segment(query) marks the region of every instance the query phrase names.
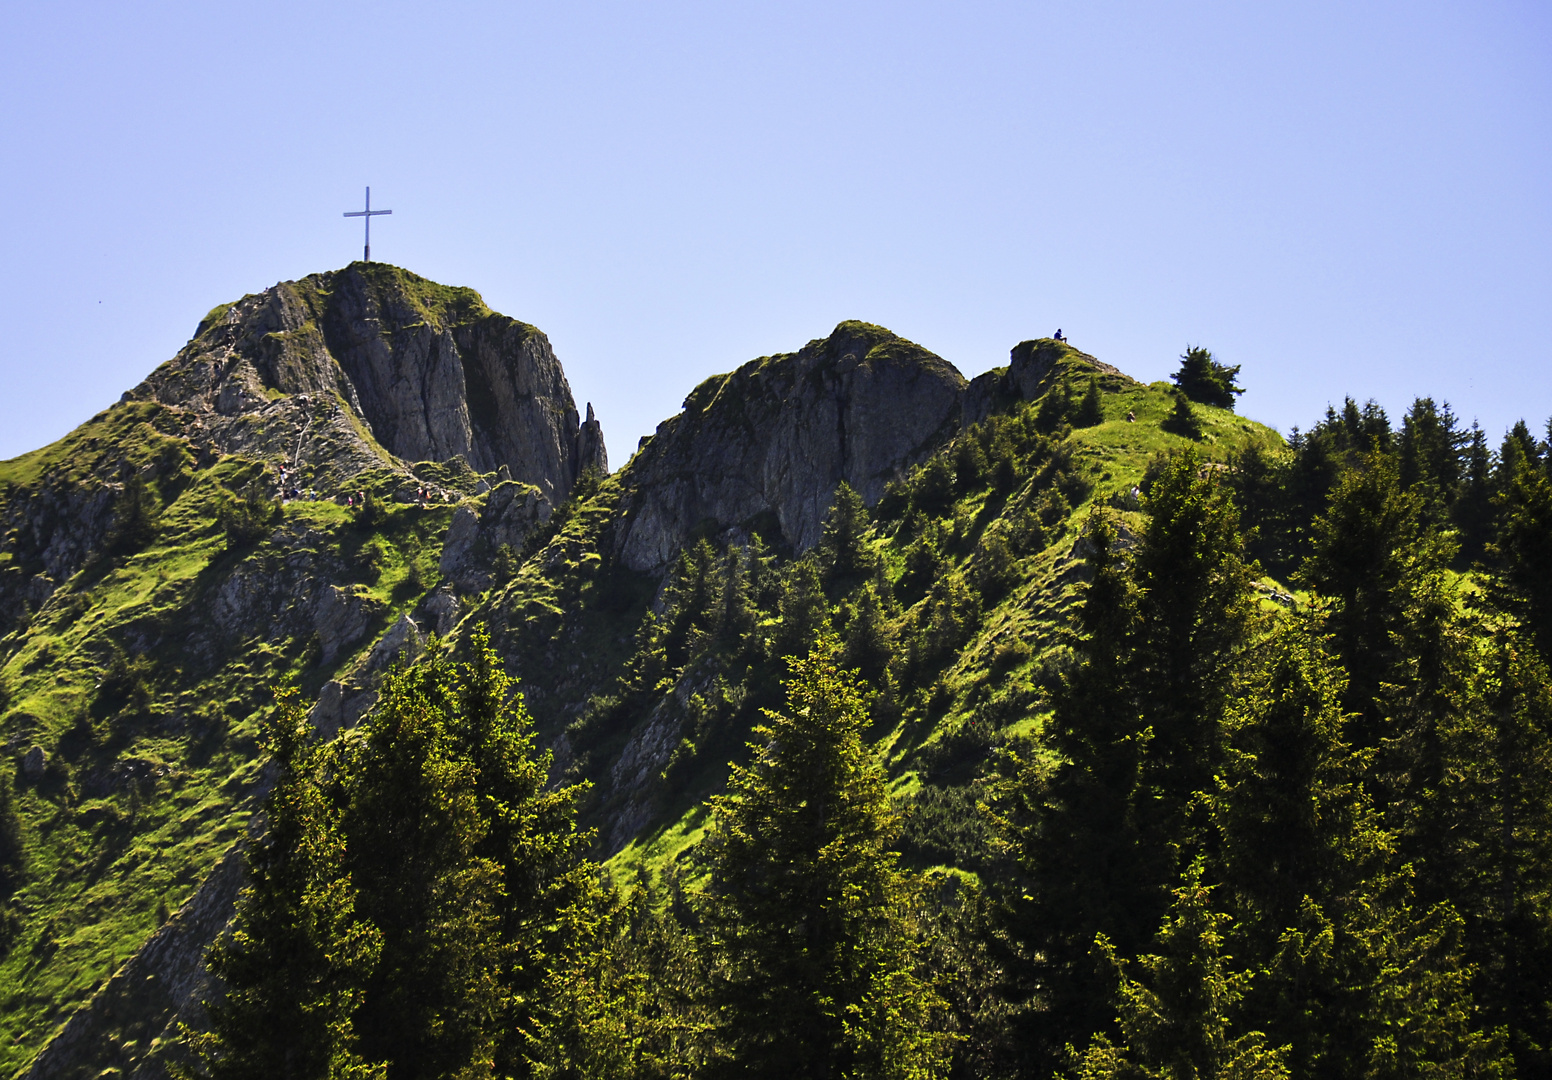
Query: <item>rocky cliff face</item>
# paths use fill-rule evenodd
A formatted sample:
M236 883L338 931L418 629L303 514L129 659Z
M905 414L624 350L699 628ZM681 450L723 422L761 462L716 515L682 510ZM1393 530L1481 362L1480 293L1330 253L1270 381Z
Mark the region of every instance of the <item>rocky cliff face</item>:
M703 383L685 400L683 412L662 424L629 465L618 550L626 566L643 571L664 566L694 529L707 522L722 528L773 512L785 539L800 551L818 542L821 523L838 484L846 480L870 505L880 498L887 483L924 458L958 429L965 380L950 363L876 325L845 321L826 339L812 341L797 353L761 358Z
M601 429L582 431L567 379L542 331L489 310L473 290L443 287L383 263L356 263L342 270L284 283L210 313L185 349L128 395L190 410L192 424L222 451L278 459L299 470L314 469L316 483L331 484L383 463L384 452L404 461L445 461L460 456L478 473L506 466L514 479L535 485L554 502L566 494L583 468L602 459Z

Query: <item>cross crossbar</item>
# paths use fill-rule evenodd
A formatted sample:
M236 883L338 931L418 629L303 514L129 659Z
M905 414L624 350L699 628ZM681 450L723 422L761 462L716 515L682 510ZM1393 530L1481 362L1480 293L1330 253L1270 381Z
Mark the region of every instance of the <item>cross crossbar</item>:
M372 210L370 206L370 186L366 190L365 209L362 211L344 212L343 216L347 218L354 217L364 217L365 233L364 256L363 261L370 262L370 217L375 216L388 215L392 214L392 210Z

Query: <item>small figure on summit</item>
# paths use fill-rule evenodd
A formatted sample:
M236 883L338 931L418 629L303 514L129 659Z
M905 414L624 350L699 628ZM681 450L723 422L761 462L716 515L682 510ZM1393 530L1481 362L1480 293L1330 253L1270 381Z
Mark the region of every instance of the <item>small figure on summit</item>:
M1067 340L1064 336L1062 331L1059 327L1055 332L1054 339L1059 342L1064 342Z

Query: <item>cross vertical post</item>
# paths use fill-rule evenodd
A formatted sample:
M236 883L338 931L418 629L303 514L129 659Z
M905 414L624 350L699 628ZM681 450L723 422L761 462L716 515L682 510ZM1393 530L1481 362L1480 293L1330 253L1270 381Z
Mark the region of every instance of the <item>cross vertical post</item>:
M370 186L366 187L365 210L357 212L344 212L343 217L363 217L365 226L365 240L363 261L370 262L370 220L371 216L390 215L393 210L372 210L370 206Z

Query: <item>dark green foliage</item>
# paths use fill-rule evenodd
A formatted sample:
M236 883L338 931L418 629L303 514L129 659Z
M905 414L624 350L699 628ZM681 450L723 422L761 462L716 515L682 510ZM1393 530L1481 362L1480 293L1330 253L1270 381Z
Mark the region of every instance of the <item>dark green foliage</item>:
M191 1058L178 1072L214 1080L306 1079L386 1076L383 1065L372 1066L360 1057L353 1017L363 1001L363 985L379 959L383 935L356 913L357 890L348 870L336 799L329 797L339 770L339 747L319 748L305 713L294 696L286 696L266 723L265 744L276 769L276 781L264 804L270 831L246 854L247 880L231 931L210 949L207 963L224 988L224 996L208 1005L211 1023L206 1033L184 1029L183 1037Z
M158 513L154 496L138 473L129 477L114 504L113 524L108 543L111 551L119 555L133 554L147 546L155 536Z
M1070 381L1065 375L1062 380L1049 388L1041 399L1034 420L1037 431L1048 434L1055 432L1073 413L1072 390Z
M280 776L269 800L270 834L249 859L250 885L239 906L236 932L213 950L211 964L226 986L226 998L212 1006L213 1032L185 1036L201 1074L217 1077L441 1076L528 1073L530 1037L546 1017L544 987L566 950L563 915L584 894L589 872L580 857L590 838L574 829L575 788L550 788L547 757L534 754L531 724L483 633L476 633L467 666L436 658L389 675L359 737L317 748L302 710L283 701L267 737Z
M553 1004L532 1041L537 1062L533 1075L544 1080L666 1080L697 1075L712 1051L713 1014L705 1000L705 960L692 933L681 924L673 907L643 882L624 900L607 888L593 888L586 901L568 909L564 936L572 943L571 962L554 970L546 990Z
M829 629L828 609L817 559L807 556L791 563L784 573L778 605L780 625L773 643L777 656L805 656L820 636Z
M387 520L389 509L380 497L371 492L364 492L357 500L353 509L353 522L357 529L369 531L381 527Z
M217 522L225 535L228 549L236 549L249 545L267 536L283 517L283 508L279 501L270 498L256 482L239 496L225 496L217 512ZM357 523L362 522L366 507L357 512Z
M1075 1074L1081 1080L1127 1080L1147 1078L1232 1078L1236 1080L1276 1080L1290 1075L1284 1060L1287 1050L1270 1047L1264 1034L1235 1024L1238 1007L1253 977L1251 972L1230 969L1224 945L1231 916L1211 908L1211 887L1202 883L1203 866L1199 860L1187 868L1156 940L1160 954L1139 956L1133 965L1124 961L1102 933L1094 947L1116 979L1120 1045L1098 1034L1076 1065ZM1144 978L1134 978L1129 971L1140 967Z
M889 849L899 826L888 800L882 767L860 739L867 709L861 688L834 664L826 644L790 664L787 710L767 713L767 725L756 729L752 763L734 769L725 795L714 798L704 857L710 874L703 901L710 945L717 959L712 989L722 1050L711 1074L756 1077L926 1077L940 1074L947 1062L950 1040L934 1028L942 1000L919 972L921 948L914 935L913 911L921 884L898 868Z
M1545 658L1552 658L1552 482L1526 454L1507 478L1498 506L1502 522L1498 539L1492 550L1502 571L1493 584L1493 593L1498 604L1517 618L1528 630Z
M1171 378L1184 396L1197 403L1233 410L1236 398L1245 391L1235 383L1241 366L1229 366L1217 363L1208 349L1197 346L1188 346L1187 352L1181 356L1182 364Z
M1449 824L1438 832L1443 839L1429 855L1429 875L1465 918L1465 952L1477 969L1476 995L1490 1025L1505 1024L1521 1075L1543 1075L1552 1065L1552 801L1545 796L1552 787L1552 677L1534 648L1513 633L1502 633L1483 649L1478 667L1440 734L1444 762L1434 812Z
M1098 375L1090 377L1085 395L1073 412L1072 421L1074 427L1083 428L1096 426L1104 421L1103 410Z
M1236 513L1226 494L1199 473L1199 461L1189 453L1167 465L1148 496L1149 520L1129 566L1123 558L1113 525L1097 511L1087 526L1089 580L1078 616L1078 665L1063 681L1045 739L1058 756L1054 769L1037 760L1024 762L1003 783L996 799L998 820L1026 871L1018 892L1006 901L1006 926L1038 991L1044 1021L1031 1020L1023 1037L1034 1060L1053 1064L1062 1052L1048 1025L1066 1033L1103 1030L1104 973L1090 954L1096 933L1105 933L1126 956L1138 952L1162 916L1167 889L1176 881L1181 846L1199 826L1191 816L1197 793L1207 789L1219 759L1216 719L1247 627L1249 579L1241 557Z
M820 559L829 581L843 583L871 574L876 560L865 539L869 524L867 511L861 498L849 484L842 482L838 487L824 522L820 547Z
M1384 688L1411 682L1410 667L1427 612L1445 586L1444 571L1454 549L1450 540L1427 526L1422 498L1401 488L1395 457L1376 450L1363 457L1361 466L1344 471L1332 493L1328 510L1313 524L1314 550L1300 572L1300 578L1330 606L1328 627L1335 657L1350 678L1343 706L1362 717L1353 739L1360 748L1376 747L1389 734Z
M1161 424L1162 430L1193 440L1202 440L1204 432L1201 422L1193 410L1189 397L1183 392L1175 395L1175 400L1172 412Z

